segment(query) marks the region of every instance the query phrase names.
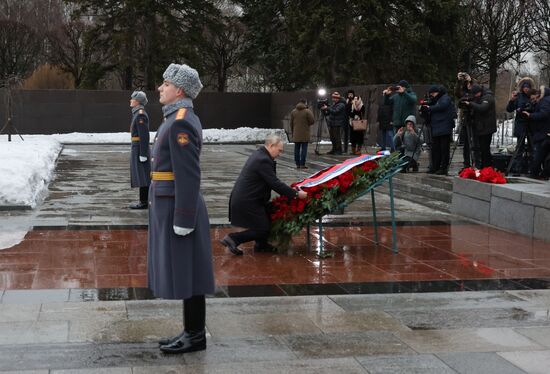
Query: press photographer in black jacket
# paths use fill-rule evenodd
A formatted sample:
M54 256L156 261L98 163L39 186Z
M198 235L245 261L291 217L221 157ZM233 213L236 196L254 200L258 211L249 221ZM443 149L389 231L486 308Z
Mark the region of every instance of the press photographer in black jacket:
M480 85L473 85L471 89L472 99L461 100L462 107L472 111L472 117L474 136L476 138L473 145L473 150L475 161L475 166L479 169L492 165L492 158L490 148L493 133L497 132L496 121L496 115L495 100L492 91Z

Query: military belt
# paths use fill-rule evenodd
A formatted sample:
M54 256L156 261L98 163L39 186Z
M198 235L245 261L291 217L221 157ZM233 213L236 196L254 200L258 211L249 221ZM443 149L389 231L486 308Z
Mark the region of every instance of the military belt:
M172 181L175 179L174 174L174 173L170 171L168 172L157 171L153 171L152 173L151 171L151 179L155 181Z
M131 137L131 141L140 141L140 137Z

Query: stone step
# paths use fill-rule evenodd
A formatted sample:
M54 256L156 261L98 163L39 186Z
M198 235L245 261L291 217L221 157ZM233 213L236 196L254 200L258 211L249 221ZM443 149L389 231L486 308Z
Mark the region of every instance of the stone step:
M419 173L400 173L396 175L394 181L408 181L412 182L431 186L437 188L449 191L452 191L452 187L453 185L452 181L452 177L435 175L418 172Z
M441 211L450 212L450 205L452 201L452 191L450 191L431 186L413 182L410 182L394 179L393 188L394 186L394 197L417 203ZM389 194L389 186L386 182L385 184L377 188L377 191Z

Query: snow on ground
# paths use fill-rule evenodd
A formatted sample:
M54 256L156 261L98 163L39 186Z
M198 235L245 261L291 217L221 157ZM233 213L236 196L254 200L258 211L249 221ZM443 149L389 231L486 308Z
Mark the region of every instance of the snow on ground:
M61 148L61 144L76 143L98 144L119 143L130 143L130 133L71 133L69 134L37 135L23 135L25 141L21 141L19 137L12 137L12 142L7 142L7 136L0 136L0 192L0 206L12 206L19 205L35 207L52 177L56 159ZM243 127L236 129L207 129L203 131L204 143L262 143L268 134L275 133L282 136L286 143L288 140L284 131L280 129L268 129ZM155 133L153 132L150 139L154 139Z
M61 148L61 144L56 140L52 138L44 137L40 139L27 139L23 142L18 138L11 142L7 142L7 137L0 137L0 158L2 161L0 164L0 205L26 205L34 208L39 200L52 177L57 157Z
M272 129L258 128L243 127L235 129L203 129L203 143L262 143L267 135L274 133L282 137L285 142L289 142L283 129ZM64 144L72 144L76 143L93 144L124 143L130 143L130 132L108 133L76 133L45 135L23 135L25 139L35 139L52 138ZM157 132L150 132L150 138L152 142Z

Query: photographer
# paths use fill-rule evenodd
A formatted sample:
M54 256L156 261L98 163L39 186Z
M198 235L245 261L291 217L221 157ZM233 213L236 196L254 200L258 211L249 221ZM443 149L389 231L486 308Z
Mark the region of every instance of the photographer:
M411 167L413 172L418 172L418 161L420 154L420 139L415 128L416 124L416 120L415 116L411 115L405 119L406 127L399 128L393 140L396 148L408 163L408 164L404 166L401 172L406 173L409 167Z
M428 92L430 99L427 104L422 106L422 111L429 111L432 136L431 161L432 169L427 173L434 173L438 175L447 175L450 155L450 144L452 132L455 125L454 120L456 117L456 111L453 103L444 86L432 85Z
M533 89L528 92L531 100L534 104L534 109L532 113L525 110L521 112L521 116L529 121L528 125L533 134L534 160L531 166L530 177L537 178L541 178L541 167L547 154L548 146L548 135L550 132L550 88L546 88L542 85L539 91ZM550 171L545 170L545 174Z
M393 109L391 104L384 104L383 102L378 106L377 118L379 127L380 135L379 135L381 150L388 150L395 151L393 140L394 135L393 128L392 115Z
M511 169L514 176L519 176L523 169L522 165L527 164L532 160L523 159L523 155L526 149L531 151L532 147L530 136L527 136L529 130L527 126L528 120L520 114L524 109L528 109L531 105L529 91L535 87L533 79L526 77L520 80L517 85L519 91L514 90L511 94L510 99L505 110L510 113L516 113L515 118L513 135L517 138L516 153L517 157L512 161L513 163ZM527 139L527 149L525 142Z
M349 118L346 112L346 105L345 101L338 92L333 92L331 96L333 104L329 107L325 104L320 107L320 108L328 118L327 123L328 123L330 139L332 144L332 149L326 154L333 155L342 155L342 147L341 134L343 126L349 126Z
M465 169L471 166L470 143L472 137L469 134L468 129L472 130L468 110L462 109L459 104L460 122L460 129L458 142L463 144L463 165ZM471 94L471 88L476 82L467 72L459 72L457 75L457 83L454 90L455 98L460 99L467 97Z
M351 140L351 122L354 118L353 109L353 103L356 96L354 90L351 89L346 92L346 112L349 118L349 126L343 126L342 130L343 146L343 154L347 154L348 150L348 146Z
M408 116L415 115L417 99L417 95L412 90L409 84L406 80L402 80L395 86L389 87L383 91L384 99L384 105L393 105L393 113L392 118L394 131L404 126Z
M492 91L484 87L474 84L471 88L471 96L467 96L462 98L459 104L461 108L471 111L472 121L472 127L473 132L472 137L474 141L472 146L475 160L475 164L478 169L492 165L492 157L490 149L492 134L497 131L496 124L496 115L495 100Z

